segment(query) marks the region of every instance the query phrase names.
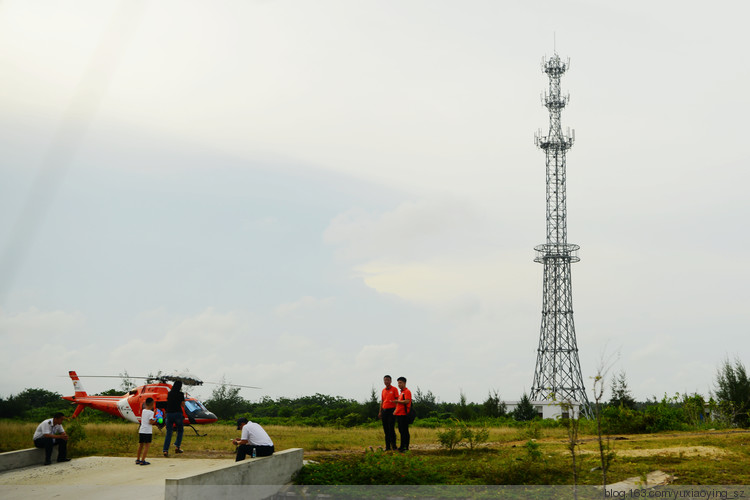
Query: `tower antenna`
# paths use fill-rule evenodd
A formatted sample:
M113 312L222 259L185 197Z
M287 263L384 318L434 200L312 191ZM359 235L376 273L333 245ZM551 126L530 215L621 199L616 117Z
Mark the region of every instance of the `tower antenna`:
M544 265L542 317L536 366L530 397L534 401L554 401L580 405L580 411L587 415L592 415L582 377L573 318L571 274L571 264L579 262L578 251L580 246L567 243L566 175L566 151L573 146L575 135L569 132L563 133L561 125L561 112L569 101L569 96L561 96L560 79L569 66L569 62L561 60L556 51L550 59L543 59L542 69L549 77L549 90L543 94L542 102L549 112L550 123L548 133L544 136L540 130L535 137L535 144L546 153L546 243L535 247L536 255L534 261Z

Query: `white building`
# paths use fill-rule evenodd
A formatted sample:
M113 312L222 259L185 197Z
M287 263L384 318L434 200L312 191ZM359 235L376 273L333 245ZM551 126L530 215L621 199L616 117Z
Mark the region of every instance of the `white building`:
M568 409L563 410L563 403L556 401L531 401L539 417L546 419L551 418L555 419L562 418L569 418L571 410L572 408L573 418L578 418L580 414L580 410L581 404L578 402L567 403ZM520 401L505 401L506 409L507 413L511 413L519 405Z

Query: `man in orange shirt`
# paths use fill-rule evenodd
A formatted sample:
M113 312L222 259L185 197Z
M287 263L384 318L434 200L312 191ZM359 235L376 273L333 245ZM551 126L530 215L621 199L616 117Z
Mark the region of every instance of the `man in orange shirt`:
M409 449L410 436L409 429L409 419L408 415L411 408L412 400L412 396L410 391L406 386L406 378L402 376L397 379L397 383L400 390L401 391L399 397L396 401L396 409L394 410L394 414L397 420L399 432L401 439L401 443L398 449L399 452L403 452Z
M399 392L397 388L391 385L392 379L390 375L385 375L383 379L385 386L381 393L381 403L378 418L381 419L385 435L386 450L395 450L397 446L396 441L395 424L396 420L394 415L394 411L396 407L396 401L399 396Z

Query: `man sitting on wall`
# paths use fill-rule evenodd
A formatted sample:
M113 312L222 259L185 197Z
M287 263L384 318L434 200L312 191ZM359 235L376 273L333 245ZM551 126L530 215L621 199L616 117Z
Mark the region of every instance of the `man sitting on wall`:
M45 460L44 465L50 465L53 447L58 445L58 452L57 463L71 461L67 457L67 444L68 436L61 425L64 418L63 413L58 412L53 415L53 418L48 419L39 424L33 436L34 446L45 449Z
M274 452L274 446L272 441L263 428L258 423L250 422L244 417L237 420L237 430L242 430L240 439L235 438L231 442L237 446L236 461L241 461L245 459L247 455L255 457L271 456Z

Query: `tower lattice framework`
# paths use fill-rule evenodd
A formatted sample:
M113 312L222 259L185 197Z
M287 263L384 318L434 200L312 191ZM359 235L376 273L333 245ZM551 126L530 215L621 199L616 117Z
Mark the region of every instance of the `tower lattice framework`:
M574 145L575 133L563 133L561 125L561 113L569 100L569 96L561 96L560 79L569 66L569 61L565 62L555 53L551 58L542 60L542 68L549 78L549 89L542 97L543 104L549 111L550 122L548 134L543 136L541 129L535 136L535 144L546 153L546 243L535 247L536 254L535 261L544 265L542 320L535 372L530 397L532 401L550 400L580 403L582 412L589 414L589 405L581 371L573 317L571 271L571 264L579 261L578 252L580 246L567 243L566 176L566 152Z

